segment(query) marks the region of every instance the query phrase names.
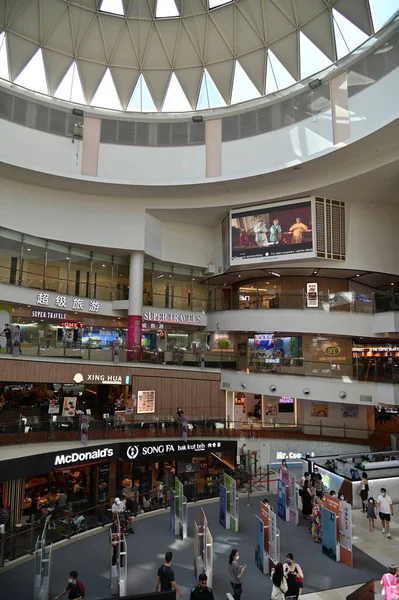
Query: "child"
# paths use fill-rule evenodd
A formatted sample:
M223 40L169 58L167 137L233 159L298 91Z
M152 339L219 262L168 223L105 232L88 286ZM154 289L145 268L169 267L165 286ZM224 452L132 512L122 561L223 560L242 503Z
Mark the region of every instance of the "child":
M367 515L369 522L369 532L373 532L375 525L374 520L375 522L376 517L375 508L375 502L374 500L372 497L368 498L367 509Z

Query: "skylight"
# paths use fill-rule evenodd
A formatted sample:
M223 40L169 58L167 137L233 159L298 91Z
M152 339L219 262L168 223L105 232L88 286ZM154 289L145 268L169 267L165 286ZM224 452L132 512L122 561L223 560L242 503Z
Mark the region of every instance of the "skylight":
M192 108L177 78L173 72L169 82L168 89L166 93L162 107L162 112L180 112L191 111Z
M73 62L53 95L57 98L80 104L85 104L86 102L80 78L76 63Z
M0 78L7 80L9 80L9 76L8 57L7 50L6 37L3 31L0 35Z
M105 108L117 110L121 110L122 108L118 94L109 68L108 68L105 73L103 78L97 89L93 98L92 97L91 105Z
M146 82L144 78L142 72L138 79L130 100L128 105L126 109L127 111L142 112L158 112L152 98Z
M367 40L368 36L339 12L334 9L332 10L333 16L334 29L336 44L337 58L340 59L347 55Z
M266 95L267 95L288 87L296 83L296 81L271 50L269 48L267 55L267 63L266 86Z
M179 12L175 2L175 0L157 0L155 14L155 18L166 18L177 17L179 16Z
M310 76L321 71L331 65L332 61L304 34L300 31L300 75L301 79L305 79Z
M221 6L226 5L224 4L229 4L233 1L231 0L208 0L208 8L211 9Z
M226 106L226 103L221 95L208 71L205 68L203 75L200 91L197 104L197 110L202 110L214 108L222 107Z
M374 26L375 31L380 30L395 14L399 9L399 0L369 0L370 9Z
M100 11L118 15L123 16L125 15L124 10L123 4L122 0L102 0L101 6L100 7Z
M235 66L231 103L234 104L257 98L261 96L260 94L250 79L241 66L237 60Z
M14 83L31 90L39 92L44 94L48 94L48 89L44 65L42 53L41 49L39 49L30 60L15 80Z

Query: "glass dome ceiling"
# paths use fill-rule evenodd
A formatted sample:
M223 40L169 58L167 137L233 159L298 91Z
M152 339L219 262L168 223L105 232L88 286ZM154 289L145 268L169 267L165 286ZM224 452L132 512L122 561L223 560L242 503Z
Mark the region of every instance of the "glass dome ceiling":
M399 8L399 0L0 0L0 77L31 90L75 103L117 110L145 112L177 112L207 109L231 105L263 96L285 88L322 70L353 51L394 17Z

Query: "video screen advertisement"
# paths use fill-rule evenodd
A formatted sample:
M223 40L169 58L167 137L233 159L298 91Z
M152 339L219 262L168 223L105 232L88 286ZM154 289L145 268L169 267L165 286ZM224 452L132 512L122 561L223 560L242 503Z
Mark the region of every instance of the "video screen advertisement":
M231 211L230 216L231 231L230 246L230 264L248 264L280 260L288 260L302 258L311 258L316 256L314 221L314 203L312 199L305 200L292 200L288 202L275 203L249 208Z

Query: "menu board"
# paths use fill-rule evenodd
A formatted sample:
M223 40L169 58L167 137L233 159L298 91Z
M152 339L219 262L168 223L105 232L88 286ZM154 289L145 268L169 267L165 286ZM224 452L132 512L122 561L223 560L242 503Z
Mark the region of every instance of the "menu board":
M54 398L50 399L48 410L48 414L59 414L60 410L60 402L58 398Z
M64 399L62 416L73 417L75 416L76 412L76 408L77 398L71 397L65 397Z
M137 396L137 414L146 414L155 412L155 390L151 390L149 391L138 391Z

